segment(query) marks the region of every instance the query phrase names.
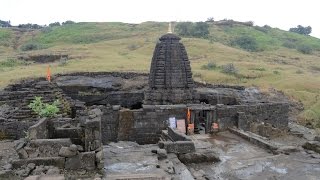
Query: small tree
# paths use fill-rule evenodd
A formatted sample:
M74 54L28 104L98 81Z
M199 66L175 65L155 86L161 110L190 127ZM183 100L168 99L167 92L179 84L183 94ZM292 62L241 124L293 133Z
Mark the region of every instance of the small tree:
M58 22L53 22L55 23L50 23L49 26L50 27L60 26L61 24Z
M210 18L207 18L206 22L214 22L214 18L212 17L208 17Z
M312 27L310 26L304 27L300 25L296 26L298 27L290 28L289 31L292 32L293 32L304 35L309 35L312 31Z
M209 34L209 25L205 22L196 22L193 29L192 34L194 37L203 38L207 38Z
M302 45L298 46L297 50L303 53L304 54L311 54L313 50L312 47L311 47L307 45Z
M62 25L67 25L76 23L75 22L70 20L66 20L68 21L62 22Z

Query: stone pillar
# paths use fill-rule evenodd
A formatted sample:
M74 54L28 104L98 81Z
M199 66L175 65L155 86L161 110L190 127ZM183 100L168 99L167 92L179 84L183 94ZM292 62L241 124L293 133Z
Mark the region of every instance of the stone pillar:
M95 118L91 120L86 120L85 125L85 150L86 152L90 151L94 151L98 149L102 146L101 135L101 118Z

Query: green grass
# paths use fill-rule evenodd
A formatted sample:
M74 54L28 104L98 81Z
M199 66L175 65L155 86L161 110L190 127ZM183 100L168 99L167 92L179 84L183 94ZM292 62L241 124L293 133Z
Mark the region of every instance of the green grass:
M12 31L11 31L8 29L0 28L0 46L4 46L6 47L10 46L12 38Z
M262 30L256 27L250 27L241 25L227 26L210 25L210 39L184 38L181 41L186 47L194 75L194 80L220 84L229 84L249 86L258 86L265 92L270 88L274 88L283 92L292 99L303 103L304 111L299 114L299 120L303 123L312 122L314 126L320 125L320 73L319 69L320 55L320 40L309 36L305 36L273 28ZM52 74L82 71L122 71L149 72L150 63L155 45L161 35L167 32L168 23L160 22L147 22L136 25L116 22L114 23L80 23L53 28L49 31L35 31L31 33L26 33L18 44L22 45L31 42L39 44L49 48L26 53L50 53L60 51L67 52L72 59L62 66L60 62L50 63ZM16 80L23 78L46 76L47 64L32 64L27 66L15 64L11 67L2 67L0 74L0 88ZM3 45L13 41L15 34L8 29L0 29L0 66L7 66L7 57L14 56L21 52ZM248 52L237 47L229 46L233 39L245 35L254 37L261 52ZM283 44L288 41L293 42L296 46L303 45L311 46L314 50L312 54L306 55L294 49L285 48ZM236 75L223 73L220 67L230 63L234 64L238 71ZM208 66L208 62L214 62L217 68L202 68Z

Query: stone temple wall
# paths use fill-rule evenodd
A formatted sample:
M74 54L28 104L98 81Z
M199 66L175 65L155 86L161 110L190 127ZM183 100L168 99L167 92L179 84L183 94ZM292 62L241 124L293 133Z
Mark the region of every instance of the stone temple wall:
M154 105L148 105L141 109L135 110L123 109L119 110L110 108L103 109L104 113L102 120L102 142L105 144L111 141L135 141L140 144L146 144L158 142L162 130L166 129L168 126L168 121L169 117L174 117L177 119L186 119L186 105L162 105L158 106ZM249 105L241 105L227 106L223 105L215 107L212 111L215 111L220 130L227 130L228 127L237 127L248 131L254 123L267 123L279 129L286 129L288 123L288 119L287 115L289 110L288 104L282 103L259 103L261 104Z
M156 106L149 106L142 109L136 110L123 109L121 110L112 110L112 108L107 108L103 109L104 114L102 118L102 140L103 144L112 141L135 141L140 144L158 143L159 138L162 130L166 129L168 126L168 121L169 117L174 117L177 119L185 119L186 113L185 106L177 106L174 108L168 108L164 109L156 108Z
M289 105L285 103L258 103L260 104L246 105L222 106L217 106L217 116L220 127L218 128L224 129L235 126L244 130L250 130L250 125L253 123L266 123L270 124L276 128L283 129L287 128L288 124L288 119Z

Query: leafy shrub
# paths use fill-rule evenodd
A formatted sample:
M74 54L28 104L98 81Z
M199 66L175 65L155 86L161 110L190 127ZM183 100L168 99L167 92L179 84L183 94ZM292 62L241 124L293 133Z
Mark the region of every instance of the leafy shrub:
M0 63L0 67L2 68L6 68L15 67L21 65L27 65L27 63L25 61L13 59L11 58L6 59L8 60L2 61Z
M61 26L62 25L58 22L53 22L55 23L51 23L50 22L49 27Z
M59 111L58 105L60 104L59 100L54 101L52 104L44 103L42 101L42 97L37 97L36 95L35 99L27 106L30 108L41 117L55 117Z
M254 30L255 29L262 32L266 33L270 30L267 28L258 26L254 26Z
M68 63L67 59L68 60L66 57L61 57L59 62L58 66L66 66Z
M234 63L228 63L230 64L223 65L222 68L222 72L228 74L236 75L238 73L238 69L232 64Z
M296 48L296 44L295 43L290 41L287 41L282 44L282 45L287 48L294 49Z
M19 48L23 51L29 51L42 49L40 45L36 43L28 43L23 45Z
M276 70L272 72L275 74L278 75L280 74L280 72Z
M45 27L41 29L41 32L44 33L48 33L52 32L52 28L50 27Z
M198 22L194 23L192 22L179 22L175 27L175 29L178 35L190 37L205 38L207 38L210 32L209 31L209 25L205 22Z
M66 20L68 21L62 22L62 26L63 25L75 24L75 22L70 20Z
M304 54L311 54L313 50L311 46L305 45L302 45L298 46L297 50L300 52L302 52Z
M216 68L217 68L217 66L215 62L211 61L210 61L206 64L201 66L201 69L208 70L212 70Z
M231 45L238 46L243 49L248 50L246 51L251 51L253 52L258 51L258 45L255 38L248 36L244 35L246 36L242 36L235 39L231 42Z

